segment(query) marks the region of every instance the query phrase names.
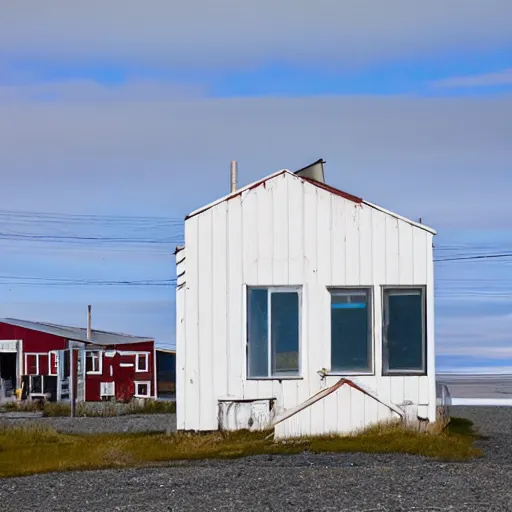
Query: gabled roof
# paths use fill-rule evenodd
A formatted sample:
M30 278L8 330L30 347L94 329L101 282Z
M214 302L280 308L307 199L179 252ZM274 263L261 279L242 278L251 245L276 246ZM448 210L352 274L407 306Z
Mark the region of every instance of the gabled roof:
M91 335L91 339L87 339L87 329L83 328L47 323L8 318L0 319L0 323L3 323L36 331L42 332L65 338L69 340L89 343L102 346L126 344L132 344L146 342L154 342L152 338L132 336L127 334L103 331L96 330L92 330Z
M413 221L409 219L375 204L364 200L363 199L318 181L300 176L286 169L283 169L269 175L262 179L238 189L234 192L227 195L192 212L185 217L186 220L199 214L223 202L234 198L261 185L270 180L280 175L285 174L335 195L339 196L356 203L362 204L387 214L397 219L401 220L435 235L436 231L432 228L418 222Z

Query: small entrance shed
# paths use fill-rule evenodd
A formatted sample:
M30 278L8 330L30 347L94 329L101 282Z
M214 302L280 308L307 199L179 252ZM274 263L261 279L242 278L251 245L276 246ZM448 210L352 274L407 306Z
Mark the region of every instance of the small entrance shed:
M412 417L435 422L436 407L434 327L433 229L325 184L322 160L307 169L294 173L283 169L189 214L185 221L185 246L177 248L177 425L180 430L209 431L219 429L273 429L276 437L350 432L392 418Z

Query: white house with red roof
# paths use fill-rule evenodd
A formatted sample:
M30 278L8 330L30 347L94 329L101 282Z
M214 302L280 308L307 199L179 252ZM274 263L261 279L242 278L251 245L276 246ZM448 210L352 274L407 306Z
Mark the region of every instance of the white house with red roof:
M325 184L322 159L296 173L283 169L238 190L189 214L185 220L185 245L176 249L177 275L177 429L199 431L273 428L276 438L333 433L348 433L388 419L411 418L433 422L436 418L434 320L433 229Z

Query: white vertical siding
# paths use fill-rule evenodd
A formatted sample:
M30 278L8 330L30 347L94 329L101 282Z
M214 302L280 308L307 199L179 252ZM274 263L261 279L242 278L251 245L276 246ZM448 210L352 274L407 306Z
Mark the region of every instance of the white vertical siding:
M284 173L213 206L186 221L186 287L177 293L178 428L209 430L218 427L217 399L222 398L276 398L278 411L295 406L323 388L334 384L341 376L331 374L323 380L317 371L330 368L330 303L329 286L365 286L373 289L373 347L375 366L373 375L356 376L357 382L386 400L399 405L406 399L428 410L429 419L435 419L432 234L364 203L357 203ZM301 352L301 378L289 380L247 380L246 373L246 286L284 285L302 285ZM427 285L428 376L382 376L382 304L381 285ZM276 435L298 435L331 431L346 432L397 416L372 398L350 387L344 386L335 393L278 425Z
M245 363L245 351L243 345L243 335L245 314L243 310L243 254L242 207L242 197L238 196L227 203L228 213L228 233L227 244L228 248L227 271L227 289L228 309L227 313L228 325L227 343L228 379L227 396L243 396L243 382ZM245 237L251 236L246 232Z
M228 341L228 237L228 228L227 203L221 203L218 207L212 210L212 305L213 309L211 346L213 375L212 376L215 408L218 397L226 396L228 387L228 362L229 358ZM216 417L208 419L213 428L217 428Z

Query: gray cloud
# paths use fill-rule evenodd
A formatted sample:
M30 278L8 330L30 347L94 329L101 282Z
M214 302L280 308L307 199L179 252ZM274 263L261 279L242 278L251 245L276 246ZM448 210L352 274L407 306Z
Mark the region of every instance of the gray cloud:
M406 0L389 0L382 2L367 0L318 0L314 2L306 0L266 0L250 3L233 0L192 0L185 2L158 0L143 2L132 0L91 1L70 4L67 0L40 1L30 0L23 2L5 2L0 20L0 45L5 56L58 59L109 59L137 61L167 66L248 66L277 59L322 65L355 65L435 52L441 49L445 51L492 49L512 42L512 3L508 0L464 0L417 2Z
M3 193L2 208L73 212L181 215L226 193L228 189L228 169L231 158L239 160L241 185L281 168L295 169L321 156L327 159L327 178L330 183L411 217L419 217L438 227L511 227L512 205L509 200L512 122L512 94L489 98L424 98L408 96L348 96L286 99L280 98L243 98L224 99L148 97L145 91L152 86L134 87L128 95L121 87L113 101L92 101L99 93L82 86L70 84L61 101L34 101L22 97L14 102L0 102L0 166ZM37 96L38 86L29 94Z
M174 99L188 99L204 95L206 91L205 87L162 82L132 81L121 87L113 86L109 87L90 80L75 80L71 82L28 83L12 85L0 85L0 104L5 103L34 102L46 103L65 102L84 105L89 104L95 107L101 103L117 103L130 102L135 103L141 100L145 103L158 102Z

